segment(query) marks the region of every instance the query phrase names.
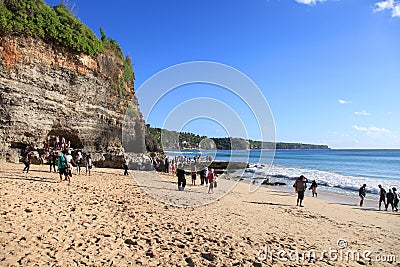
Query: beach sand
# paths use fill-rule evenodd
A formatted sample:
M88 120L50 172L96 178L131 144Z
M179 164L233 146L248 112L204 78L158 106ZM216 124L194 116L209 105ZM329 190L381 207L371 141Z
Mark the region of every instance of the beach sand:
M248 193L248 184L239 183L230 191L234 184L230 181L219 180L215 194L207 194L207 187L190 186L190 177L186 176L188 184L185 191L178 191L174 176L161 176L153 172L130 171L133 176L123 176L123 170L93 168L92 176L73 176L71 185L59 181L58 174L48 173L48 166L32 165L29 175L22 174L23 164L0 163L0 266L164 266L390 266L400 266L399 239L400 220L399 213L378 211L368 208L362 209L351 204L338 204L306 195L303 207L296 207L296 194L269 188L261 188L252 194ZM300 255L297 261L295 253L314 251L318 258L310 261L303 260ZM345 254L350 250L360 253L360 260L347 260ZM392 260L391 255L396 255L396 262L382 262L377 260ZM372 253L365 259L361 257L364 251ZM290 254L295 261L287 260ZM168 205L165 201L179 206ZM213 202L213 198L220 198Z

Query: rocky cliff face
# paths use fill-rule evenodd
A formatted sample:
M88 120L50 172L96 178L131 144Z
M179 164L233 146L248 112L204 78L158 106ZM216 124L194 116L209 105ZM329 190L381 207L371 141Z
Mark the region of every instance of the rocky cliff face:
M23 35L0 36L0 159L12 161L16 160L17 150L27 145L41 148L47 136L62 136L71 141L71 146L92 154L95 160L110 159L110 155L120 155L124 150L122 143L122 129L128 104L131 100L133 91L133 81L124 84L120 84L124 68L122 61L110 55L101 53L94 57L83 54L78 54L60 45ZM138 107L137 100L133 93L133 99L130 109L135 117L130 122L130 136L131 142L135 142L134 151L129 152L145 153L145 125Z

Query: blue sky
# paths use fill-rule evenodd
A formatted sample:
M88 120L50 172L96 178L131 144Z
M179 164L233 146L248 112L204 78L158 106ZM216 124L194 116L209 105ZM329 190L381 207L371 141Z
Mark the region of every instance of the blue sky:
M156 1L151 0L135 1L83 1L75 0L75 14L98 35L101 26L107 35L117 41L125 53L132 58L137 89L154 74L172 65L193 61L211 61L228 65L244 73L260 88L269 104L275 123L277 141L326 144L333 148L400 148L400 0L383 1L367 0L305 0L197 1L186 0ZM177 89L165 96L147 122L160 128L166 118L159 114L167 114L182 102L198 97L210 97L227 103L244 121L251 120L251 115L238 99L222 88L205 84L191 84ZM225 136L228 128L236 127L231 125L219 125L213 120L195 119L180 127L184 130L212 136ZM247 128L247 137L257 139L257 128L250 122ZM60 1L45 1L52 6ZM192 109L201 109L205 107L196 106ZM140 104L146 100L139 99Z

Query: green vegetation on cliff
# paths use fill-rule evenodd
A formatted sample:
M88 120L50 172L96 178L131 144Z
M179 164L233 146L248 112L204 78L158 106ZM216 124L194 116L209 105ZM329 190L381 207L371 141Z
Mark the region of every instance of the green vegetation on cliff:
M104 32L100 27L101 36L100 40L92 31L70 12L67 6L61 3L54 7L50 7L41 0L0 0L0 36L9 33L15 33L26 34L35 37L39 37L50 42L57 42L66 47L78 52L83 52L90 55L95 55L100 52L111 53L116 57L122 60L124 65L124 72L121 78L119 87L120 91L126 96L130 93L123 89L123 83L134 80L134 74L131 59L127 55L124 59L124 53L116 41L107 37Z
M276 143L272 142L265 142L250 140L246 140L242 138L235 138L225 137L223 138L208 138L214 141L215 147L219 150L228 150L233 149L233 150L256 149L272 149L276 146L276 149L330 149L327 145L304 144L298 143L286 143L280 142ZM179 133L175 131L164 130L160 128L155 128L147 124L146 127L146 149L149 151L161 151L162 149L161 138L162 134L174 134L179 136L179 144L181 149L187 148L188 149L198 149L201 142L209 137L186 132L181 132Z
M104 50L102 42L98 39L96 35L78 19L73 16L65 5L61 4L51 7L43 2L43 0L3 0L4 4L0 6L0 32L7 32L25 33L34 37L40 37L46 40L51 41L55 40L62 44L79 52L84 52L88 54L93 55Z

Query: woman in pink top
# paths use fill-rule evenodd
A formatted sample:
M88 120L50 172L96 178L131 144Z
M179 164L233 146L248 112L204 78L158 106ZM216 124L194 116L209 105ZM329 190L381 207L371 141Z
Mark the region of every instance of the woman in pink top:
M208 173L208 177L209 187L208 193L213 193L214 183L215 182L214 169L210 169Z

